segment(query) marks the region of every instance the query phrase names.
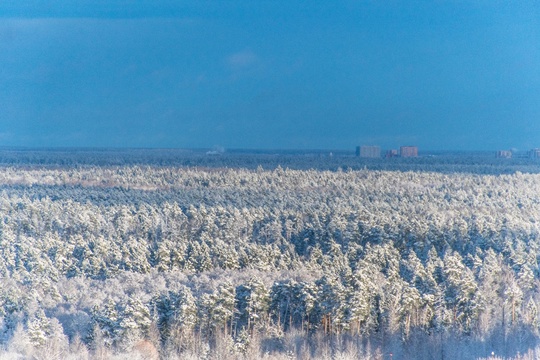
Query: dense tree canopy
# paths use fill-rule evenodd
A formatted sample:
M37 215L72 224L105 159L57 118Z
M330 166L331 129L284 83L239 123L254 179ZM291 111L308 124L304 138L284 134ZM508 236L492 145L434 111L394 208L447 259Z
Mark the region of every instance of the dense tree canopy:
M397 335L405 349L416 338L425 337L435 344L442 338L464 337L485 343L491 338L500 351L525 350L539 335L538 290L540 243L540 175L520 173L492 175L453 172L356 170L338 171L276 169L165 167L135 165L63 167L15 166L0 168L0 309L3 339L21 352L23 337L35 348L63 349L77 341L92 351L127 351L142 339L150 340L163 352L180 354L195 349L193 333L215 349L218 338L232 340L231 350L246 354L257 334L275 342L273 350L285 334L299 331L307 336L350 336L383 344L385 339ZM510 333L513 339L522 339L509 346Z

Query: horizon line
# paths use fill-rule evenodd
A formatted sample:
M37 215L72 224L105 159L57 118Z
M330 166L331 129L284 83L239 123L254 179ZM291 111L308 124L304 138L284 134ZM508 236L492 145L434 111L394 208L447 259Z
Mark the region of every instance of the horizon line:
M10 150L19 151L28 151L32 150L39 151L64 151L73 150L77 151L108 150L114 151L131 150L168 150L191 151L216 151L222 153L241 151L266 152L271 152L276 151L281 152L285 151L298 152L308 152L312 151L317 152L348 152L355 153L356 147L350 148L271 148L233 147L229 148L221 146L201 147L168 147L134 146L75 146L24 146L0 145L0 151ZM413 146L418 148L419 153L441 153L448 152L479 153L495 152L500 151L510 151L514 153L519 153L526 152L539 148L531 148L524 150L513 148L483 149L422 149L415 145L401 145L397 147L384 147L377 145L357 145L360 146L378 146L383 150L397 150L401 147L406 146Z

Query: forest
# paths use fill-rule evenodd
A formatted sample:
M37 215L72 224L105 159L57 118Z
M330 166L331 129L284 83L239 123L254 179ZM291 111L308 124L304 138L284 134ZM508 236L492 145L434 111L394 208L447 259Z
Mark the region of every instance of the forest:
M0 157L0 359L483 359L532 359L540 357L539 273L540 241L540 173L538 163L531 160L502 161L489 158L452 157L367 161L344 155L302 154L211 156L164 152L146 153L85 152L65 157L57 152L21 152L14 154L4 150Z

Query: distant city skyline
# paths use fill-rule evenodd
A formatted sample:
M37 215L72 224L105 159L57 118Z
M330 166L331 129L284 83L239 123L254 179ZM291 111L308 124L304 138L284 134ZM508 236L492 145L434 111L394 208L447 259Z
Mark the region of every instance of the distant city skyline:
M405 145L415 145L422 151L449 150L466 151L516 149L523 152L540 146L540 3L533 1L509 2L494 0L431 2L418 1L396 2L357 1L314 2L262 1L141 1L128 6L119 0L103 1L32 0L21 3L12 1L0 3L0 146L47 147L211 148L218 146L228 149L338 149L354 151L356 146L370 144L393 150Z

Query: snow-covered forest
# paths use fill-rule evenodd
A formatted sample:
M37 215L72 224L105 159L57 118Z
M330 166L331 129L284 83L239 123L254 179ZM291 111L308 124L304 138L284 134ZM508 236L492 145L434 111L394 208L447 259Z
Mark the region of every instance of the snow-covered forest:
M275 159L257 166L257 160L243 154L234 159L197 157L191 165L134 161L124 165L78 162L76 157L64 164L32 154L20 162L4 153L0 170L0 299L2 358L68 359L111 358L215 359L260 358L396 359L535 358L540 337L539 291L540 223L540 176L537 163L501 163L490 160L477 164L458 159L360 163L353 157L290 157L290 163L276 164ZM320 160L323 166L305 166Z

